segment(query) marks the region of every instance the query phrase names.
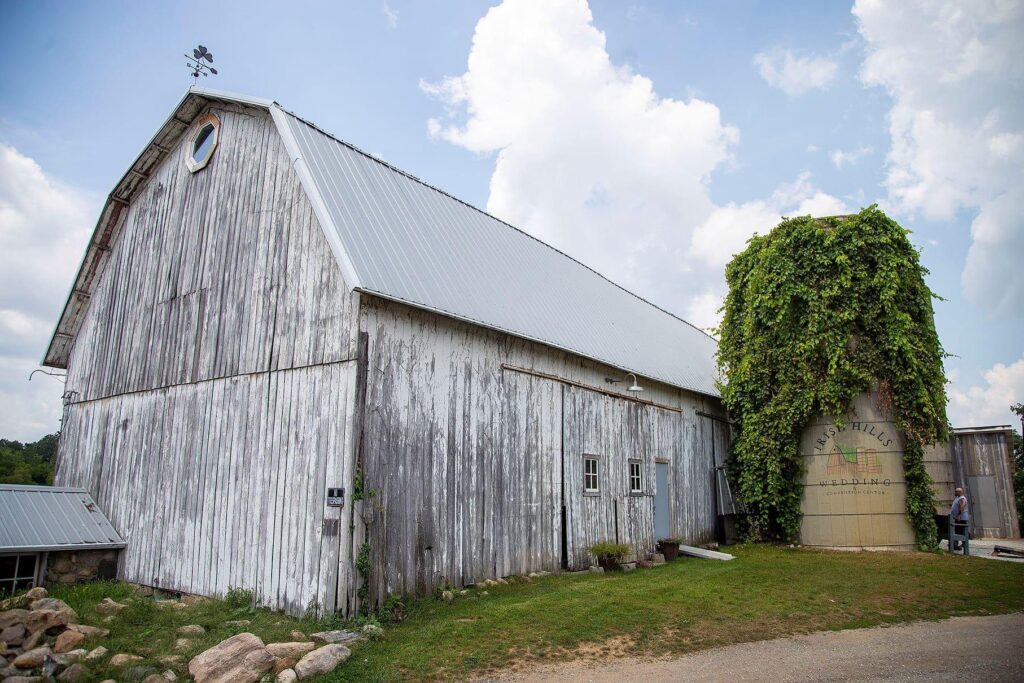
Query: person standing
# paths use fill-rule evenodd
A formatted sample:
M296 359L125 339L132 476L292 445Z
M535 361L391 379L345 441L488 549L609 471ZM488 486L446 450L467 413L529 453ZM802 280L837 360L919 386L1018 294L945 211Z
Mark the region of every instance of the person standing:
M952 502L949 515L951 528L956 533L962 531L962 535L969 536L969 506L963 488L957 486L954 493L954 498ZM955 548L951 548L951 550L960 550L963 544L958 542ZM953 527L954 523L957 527Z

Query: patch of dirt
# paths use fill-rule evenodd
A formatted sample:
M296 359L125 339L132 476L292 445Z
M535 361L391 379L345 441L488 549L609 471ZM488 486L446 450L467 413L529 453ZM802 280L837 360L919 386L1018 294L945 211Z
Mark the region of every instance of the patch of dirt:
M490 681L495 675L512 676L533 670L538 666L553 662L568 663L577 663L582 666L587 666L619 660L628 656L638 655L636 642L631 636L620 635L602 642L585 642L572 649L566 648L551 648L541 651L509 649L508 653L513 657L509 664L498 669L491 669L483 672L479 678L469 679L476 681Z

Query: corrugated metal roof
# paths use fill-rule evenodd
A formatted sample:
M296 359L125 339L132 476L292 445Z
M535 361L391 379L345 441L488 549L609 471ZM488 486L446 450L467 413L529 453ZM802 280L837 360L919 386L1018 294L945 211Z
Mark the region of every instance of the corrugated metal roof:
M561 252L519 230L343 142L267 100L192 87L109 198L42 364L65 368L94 286L104 269L110 245L116 240L119 214L143 184L141 180L172 149L193 120L212 100L270 110L348 283L356 289L570 351L649 378L716 397L715 341L697 328L624 289Z
M33 552L58 550L120 548L125 546L125 542L115 530L85 489L0 484L0 552L18 551Z
M334 231L351 263L359 289L561 348L640 375L717 397L715 360L716 342L702 331L622 288L563 253L521 231L333 137L296 116L278 109L274 116L287 142L295 147L312 180L315 206L319 202L330 218L324 229Z

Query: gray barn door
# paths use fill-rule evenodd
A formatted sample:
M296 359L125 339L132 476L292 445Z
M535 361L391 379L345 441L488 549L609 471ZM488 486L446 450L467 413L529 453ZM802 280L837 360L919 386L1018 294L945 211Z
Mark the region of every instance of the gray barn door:
M655 535L657 539L670 538L670 515L668 483L669 477L669 464L658 462L656 466L655 515Z

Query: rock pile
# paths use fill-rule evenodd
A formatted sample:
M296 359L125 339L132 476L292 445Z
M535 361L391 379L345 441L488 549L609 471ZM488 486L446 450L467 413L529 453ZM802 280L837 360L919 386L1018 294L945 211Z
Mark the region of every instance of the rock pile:
M276 674L278 681L290 681L303 680L330 672L350 657L351 651L343 645L334 643L318 647L309 641L265 644L260 638L251 633L240 633L221 642L193 658L188 665L189 673L197 683L255 683L271 673Z
M44 587L30 589L26 594L0 602L0 679L40 676L50 680L74 681L84 676L84 668L78 661L87 659L91 654L81 646L87 638L106 637L110 631L75 623L79 617L72 608L61 600L49 597Z
M178 678L173 670L164 671L148 666L143 657L128 653L114 653L102 646L85 649L87 640L109 637L109 630L76 623L78 614L63 601L49 597L44 588L34 588L26 594L0 604L0 680L37 681L76 681L88 678L90 668L104 662L120 671L119 679L157 683ZM309 641L302 632L294 631L295 642L265 643L253 633L239 633L202 652L188 662L188 673L199 683L255 683L262 680L301 681L331 672L352 655L347 645L380 633L338 630L311 634ZM128 606L106 598L95 607L109 621ZM196 623L177 628L177 635L202 636L206 629ZM163 665L177 668L183 656L170 654L156 659ZM186 651L193 641L179 637L175 647Z

